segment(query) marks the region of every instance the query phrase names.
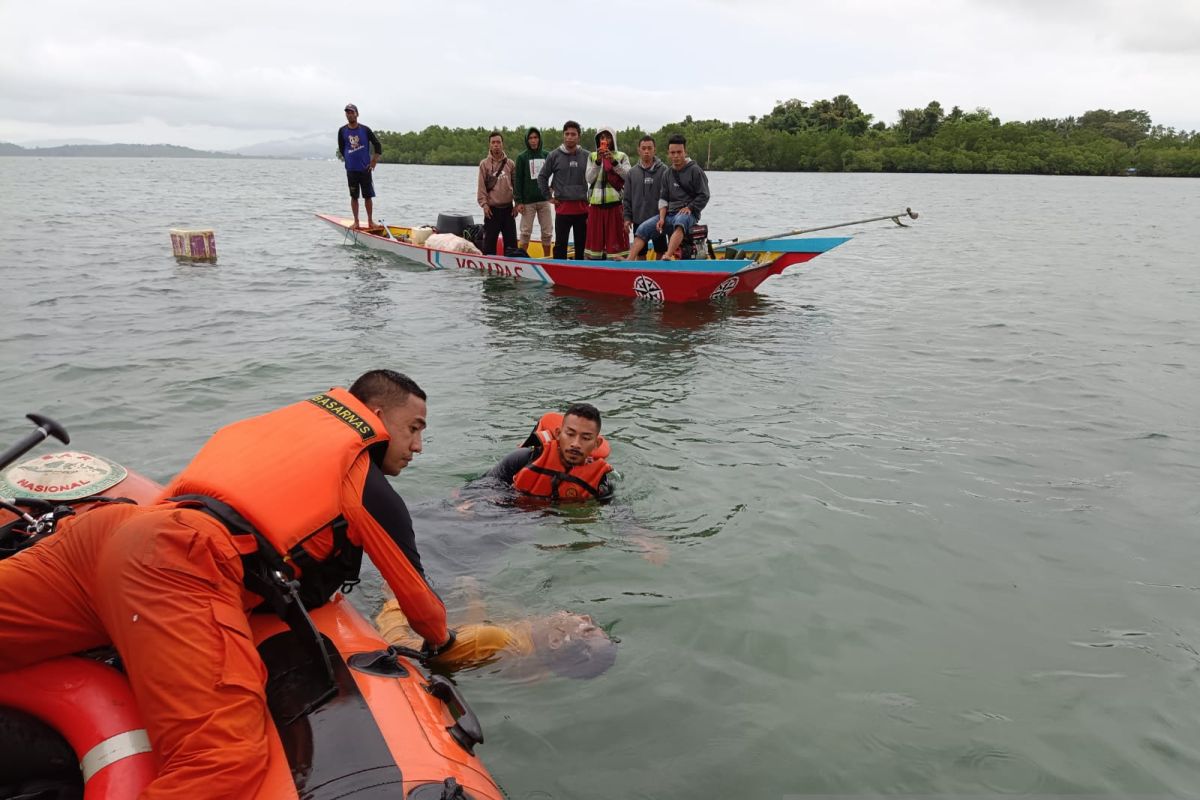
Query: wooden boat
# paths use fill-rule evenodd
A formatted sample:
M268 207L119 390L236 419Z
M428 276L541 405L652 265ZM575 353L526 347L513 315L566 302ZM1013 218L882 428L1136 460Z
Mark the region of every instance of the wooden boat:
M763 281L793 265L804 263L848 241L849 237L803 238L781 238L745 243L715 243L713 249L714 258L668 261L562 260L544 257L539 242L530 242L529 258L494 255L473 255L430 248L410 242L411 228L387 225L368 229L354 228L353 219L318 213L317 218L342 232L346 242L398 255L434 269L462 270L517 280L529 280L576 290L635 297L657 302L705 302L754 291Z
M424 671L415 661L389 648L371 624L340 596L311 614L314 622L325 638L338 688L337 696L314 711L294 718L288 697L304 691L304 649L279 618L255 613L251 618L255 641L268 669L267 697L274 718L267 778L253 800L378 800L401 797L422 800L501 800L503 794L473 750L483 740L478 721L451 681ZM86 800L134 800L157 773L158 766L126 678L106 653L52 659L0 676L0 797L82 797ZM101 457L69 452L36 456L0 473L0 558L15 554L27 544L29 521L16 516L13 509L40 516L47 507L69 504L80 510L102 497L126 497L142 503L153 501L162 487ZM41 499L42 506L20 505L13 505L14 497ZM63 466L71 463L81 468L70 474Z

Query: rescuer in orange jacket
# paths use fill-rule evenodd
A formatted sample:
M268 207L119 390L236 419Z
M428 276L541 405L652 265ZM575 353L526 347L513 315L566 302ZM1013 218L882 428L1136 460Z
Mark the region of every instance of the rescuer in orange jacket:
M522 493L559 501L579 501L610 498L613 490L606 478L613 468L604 460L610 450L608 444L600 434L601 424L600 412L590 404L578 403L571 406L561 417L554 413L544 415L524 445L507 456L488 473L487 477L510 484Z
M362 551L371 556L432 656L454 645L441 601L424 580L407 509L385 479L402 471L422 448L421 435L426 425L426 395L407 375L380 369L361 376L348 391L337 389L219 430L153 506L107 505L63 521L56 535L0 563L0 672L112 643L120 654L162 770L141 800L253 796L266 773L270 719L265 697L265 669L252 638L247 613L265 600L290 617L327 600L338 587L355 583Z

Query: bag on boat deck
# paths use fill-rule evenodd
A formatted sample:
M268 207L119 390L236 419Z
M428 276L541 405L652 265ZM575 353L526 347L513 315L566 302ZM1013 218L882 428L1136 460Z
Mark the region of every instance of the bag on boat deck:
M424 246L432 249L478 255L482 255L482 251L471 242L457 235L448 233L440 233L429 236Z

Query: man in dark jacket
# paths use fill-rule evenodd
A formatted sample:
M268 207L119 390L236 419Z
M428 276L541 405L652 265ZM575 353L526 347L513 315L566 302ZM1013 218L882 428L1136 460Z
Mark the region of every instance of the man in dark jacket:
M549 154L538 177L538 185L541 192L556 209L554 258L566 259L568 236L573 236L575 247L575 259L582 260L585 256L588 211L586 169L590 152L579 146L580 124L570 119L563 126L563 144Z
M670 237L664 260L675 259L684 236L690 233L710 199L707 178L702 168L686 155L686 140L682 134L675 134L670 137L668 145L668 156L671 167L662 186L658 203L658 217L647 219L638 226L629 256L631 260L637 258L645 249L647 241L656 233L665 234L669 233Z
M540 129L530 127L525 138L526 150L517 156L514 180L514 199L520 219L518 247L526 251L532 236L534 218L537 218L542 247L542 256L547 257L551 254L552 220L552 209L538 186L538 177L547 157L547 152L542 146Z
M656 144L653 136L645 135L640 141L638 147L639 161L632 168L626 179L622 202L624 221L631 234L634 228L647 219L657 218L658 210L658 201L668 169L656 155ZM657 253L662 256L667 248L667 237L656 231L651 239Z

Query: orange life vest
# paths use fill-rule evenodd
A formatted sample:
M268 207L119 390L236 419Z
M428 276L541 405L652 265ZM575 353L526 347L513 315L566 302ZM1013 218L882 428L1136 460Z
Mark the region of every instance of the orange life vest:
M345 389L334 388L322 394L263 415L234 423L219 430L201 449L189 465L169 485L162 496L201 495L224 503L243 516L284 559L293 560L303 552L318 563L335 554L334 524L341 519L340 488L355 461L367 449L388 441L389 435L379 418ZM234 536L239 548L248 555L257 549L250 537Z
M605 459L612 449L604 436L599 436L597 445L584 464L570 467L563 463L554 431L562 425L563 415L555 411L544 414L533 431L522 446L534 448L534 459L514 476L513 485L519 491L535 496L567 501L580 501L601 497L600 483L604 476L614 469Z

